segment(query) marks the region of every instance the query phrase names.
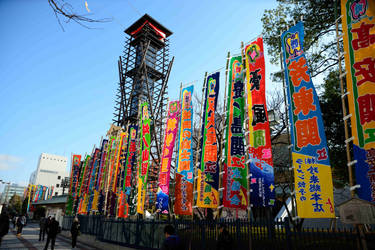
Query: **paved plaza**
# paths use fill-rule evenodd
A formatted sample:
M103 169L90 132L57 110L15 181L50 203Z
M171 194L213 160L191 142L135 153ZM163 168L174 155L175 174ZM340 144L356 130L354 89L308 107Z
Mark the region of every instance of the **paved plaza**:
M31 223L26 226L23 230L22 235L19 237L16 236L16 231L11 227L8 234L3 237L2 243L0 248L1 250L10 249L22 249L37 250L44 249L47 238L46 234L44 241L39 241L39 228L38 224ZM85 243L80 240L80 235L78 238L77 245L75 249L83 249L81 250L90 249L129 249L131 248L126 248L112 244L107 244L103 245L96 241ZM71 238L67 237L70 233L65 232L58 235L56 239L55 245L55 249L57 250L72 249L71 244ZM49 249L51 249L51 245L49 245ZM96 247L100 245L100 248Z

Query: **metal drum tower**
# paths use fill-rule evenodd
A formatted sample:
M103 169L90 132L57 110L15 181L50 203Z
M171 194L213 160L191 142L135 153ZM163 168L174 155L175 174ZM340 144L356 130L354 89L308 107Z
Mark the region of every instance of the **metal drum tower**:
M156 199L159 166L161 161L164 126L163 120L165 119L167 113L166 109L168 100L167 94L168 88L168 80L174 58L169 60L169 37L172 33L149 15L147 13L125 30L125 32L128 36L123 54L118 60L119 78L119 83L116 103L114 117L113 121L115 125L125 128L129 124L137 124L139 115L139 105L144 101L149 102L149 112L151 120L151 161L149 172L147 192L145 208L152 208ZM135 180L132 186L136 186ZM132 176L136 176L135 171Z

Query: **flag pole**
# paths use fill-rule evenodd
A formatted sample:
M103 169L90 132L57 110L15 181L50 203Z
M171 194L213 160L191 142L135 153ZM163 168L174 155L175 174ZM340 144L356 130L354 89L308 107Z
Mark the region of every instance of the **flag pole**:
M194 170L195 174L193 180L194 180L193 197L193 201L194 199L194 193L198 193L198 191L196 191L197 186L197 182L196 179L198 179L198 166L200 165L199 160L199 155L201 150L201 140L202 136L200 135L198 138L197 142L196 157L194 166L195 172ZM204 99L203 101L204 95L205 85L207 77L207 72L205 72L204 80L202 88L201 108L200 115L199 120L200 118L200 124L198 128L198 132L202 125L203 111L204 103L203 105ZM195 204L197 204L198 198L198 194L196 199ZM195 206L194 205L192 210L194 215L194 208L194 207L197 207L197 205Z

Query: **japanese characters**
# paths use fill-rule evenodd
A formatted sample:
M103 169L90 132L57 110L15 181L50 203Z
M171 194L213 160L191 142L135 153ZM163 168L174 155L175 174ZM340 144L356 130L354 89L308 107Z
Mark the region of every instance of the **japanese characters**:
M335 216L333 206L333 190L331 169L327 151L328 152L322 118L319 105L319 101L313 85L304 53L303 48L303 41L304 35L302 22L300 22L282 34L283 59L285 73L285 77L288 89L289 114L289 118L291 126L292 150L292 156L294 171L297 211L299 217L304 218L331 218Z
M248 152L250 161L249 166L251 175L250 180L250 204L257 207L273 206L275 201L274 184L274 175L271 144L269 123L268 118L265 93L266 86L265 77L265 65L263 43L262 36L245 47L245 55L247 82L246 86L247 92L247 99L249 119L248 124L249 131L248 140L250 145Z
M201 152L199 160L200 160L200 169L198 169L198 178L197 187L198 195L196 203L198 207L213 208L217 208L219 201L219 177L218 154L218 145L216 133L215 114L217 104L217 100L219 92L219 72L207 76L205 87L205 98L203 102L204 108L202 126L201 131L202 135L200 145Z
M179 119L180 111L180 101L173 101L169 103L168 118L166 124L164 142L162 156L162 160L160 168L159 177L159 181L157 195L157 202L156 206L158 211L165 214L169 214L169 209L168 205L169 201L169 189L170 173L170 169L175 141L178 130Z
M356 1L351 0L341 2L341 9L343 17L342 21L343 25L345 57L347 87L348 95L349 109L351 116L351 124L352 134L354 138L353 145L354 157L356 161L355 169L356 183L361 186L357 191L359 197L368 201L375 202L375 179L374 175L375 171L374 153L375 149L375 2L367 0Z
M247 164L245 164L244 131L242 127L244 120L244 106L245 102L244 93L244 77L242 60L242 56L235 57L232 57L230 61L229 82L227 102L227 111L225 139L225 157L223 183L224 190L223 197L223 203L224 207L247 209L248 203L247 193L248 187L247 179L248 169ZM256 71L253 85L255 89L259 86L259 77Z
M150 161L150 149L151 145L150 124L151 119L149 118L148 103L144 102L141 106L141 111L140 136L141 140L140 141L140 154L138 170L138 180L137 187L138 191L137 204L137 213L142 214L144 213L144 207L146 192L146 188L147 182L148 172Z
M180 123L178 148L176 172L175 179L176 183L175 190L175 194L174 213L180 215L191 215L193 211L192 204L193 206L193 155L192 144L193 122L193 106L192 101L194 86L192 85L182 89L181 112Z

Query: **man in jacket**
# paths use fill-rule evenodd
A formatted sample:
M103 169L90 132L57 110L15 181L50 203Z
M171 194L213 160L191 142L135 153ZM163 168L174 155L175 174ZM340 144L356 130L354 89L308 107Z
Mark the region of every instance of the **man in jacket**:
M39 224L40 225L39 240L40 242L41 240L44 241L46 229L47 219L45 217L41 217Z
M78 234L79 236L79 230L80 226L79 221L77 217L75 217L71 227L72 243L72 248L74 249L76 245Z
M182 245L181 241L179 237L176 233L174 227L171 225L166 225L164 229L165 239L164 241L161 249L164 250L179 250L184 249Z
M52 217L50 222L48 224L46 228L47 236L47 241L44 249L47 250L48 248L49 243L51 240L51 249L53 250L54 248L56 237L59 232L59 222L54 219L56 218Z
M0 245L1 247L2 238L8 233L9 229L9 215L8 217L7 209L4 207L0 216Z

